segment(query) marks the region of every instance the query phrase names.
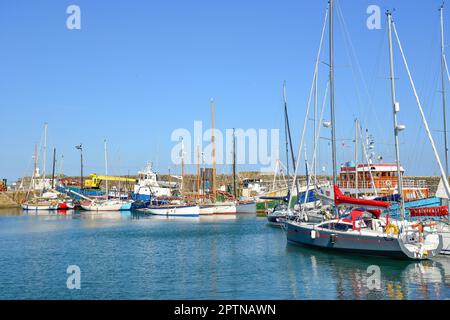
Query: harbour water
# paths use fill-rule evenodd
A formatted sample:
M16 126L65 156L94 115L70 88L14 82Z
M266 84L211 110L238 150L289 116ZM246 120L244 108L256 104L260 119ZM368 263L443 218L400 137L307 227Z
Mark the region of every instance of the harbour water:
M265 218L253 215L217 216L194 218L161 218L130 213L66 214L45 212L38 214L25 214L18 210L4 210L0 215L0 299L286 299L450 299L450 258L438 257L430 261L419 262L401 261L381 258L361 257L325 252L286 243L284 230L268 226ZM81 271L81 290L71 290L67 289L67 269L69 265L77 265ZM378 289L371 280L370 266L379 266L381 281Z

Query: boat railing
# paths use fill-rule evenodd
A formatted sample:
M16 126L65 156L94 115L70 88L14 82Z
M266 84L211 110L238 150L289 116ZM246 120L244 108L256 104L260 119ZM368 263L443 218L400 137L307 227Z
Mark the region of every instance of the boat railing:
M378 189L397 189L397 183L396 179L382 179L384 180L366 181L358 181L357 185L355 181L339 181L338 186L342 189L356 189L354 188L363 189L373 189L374 187ZM426 180L403 179L403 188L427 188Z

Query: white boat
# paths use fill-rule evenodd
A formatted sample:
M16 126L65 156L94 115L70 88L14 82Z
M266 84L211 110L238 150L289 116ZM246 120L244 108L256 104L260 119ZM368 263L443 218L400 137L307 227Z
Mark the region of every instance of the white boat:
M238 201L236 207L236 212L239 213L255 213L257 210L255 201Z
M147 212L153 215L166 216L177 216L196 217L200 215L200 209L198 205L165 205L161 206L151 206L141 211Z
M131 210L132 201L129 201L117 199L108 199L104 200L92 200L86 203L82 203L81 206L84 210L89 211L126 211ZM108 176L108 166L107 145L105 139L104 143L105 163L105 176ZM106 195L109 195L108 181L106 181Z
M58 208L58 204L46 203L35 203L29 202L31 203L25 203L21 205L22 209L28 211L44 211L57 210Z
M157 175L153 170L152 165L150 162L143 171L138 171L138 182L134 187L134 191L132 195L132 199L146 201L150 200L154 197L170 197L172 194L172 190L176 187L176 183L172 183L159 181L158 182Z
M214 204L214 214L236 214L237 212L237 207L235 203L236 202L218 202Z
M199 214L202 215L213 215L215 211L215 209L213 205L211 204L202 204L200 205L199 206Z
M432 207L427 207L409 208L411 219L417 219L417 221L410 221L411 226L419 227L427 231L429 231L427 226L432 226L436 228L438 233L442 236L443 246L440 254L446 255L450 255L450 227L448 219L448 208L447 204L442 206Z
M81 206L84 210L89 211L117 211L130 210L131 206L131 202L129 206L128 207L129 202L125 201L117 200L106 200L102 201L93 201L88 204L81 204Z
M442 236L443 246L441 251L440 254L445 255L450 255L450 226L447 224L442 223L438 225L438 231L441 236Z

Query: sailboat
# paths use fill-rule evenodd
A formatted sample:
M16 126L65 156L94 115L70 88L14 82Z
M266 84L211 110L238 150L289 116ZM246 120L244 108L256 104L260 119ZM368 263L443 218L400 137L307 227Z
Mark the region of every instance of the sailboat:
M43 172L41 176L38 164L38 157L37 146L35 146L34 157L34 165L33 174L32 174L26 201L21 204L22 209L26 211L38 211L61 210L67 210L75 208L71 200L67 199L60 193L55 190L55 159L56 149L54 149L53 164L53 171L51 180L47 178L46 171L47 138L48 124L45 122L44 129L43 165Z
M330 59L329 66L332 150L333 170L334 212L335 218L318 224L295 220L286 222L287 230L287 240L292 243L300 244L325 249L368 255L374 255L416 260L428 259L438 254L442 248L442 236L434 232L424 232L420 229L412 228L410 223L404 220L404 211L402 211L402 220L391 220L389 215L382 217L383 210L389 208L390 204L382 201L358 199L343 195L337 184L335 120L334 91L333 30L333 0L329 0L329 41ZM399 110L395 95L392 43L392 26L391 13L388 12L389 47L391 72L391 83L394 119L395 145L396 149L397 167L400 171L398 136L399 128L396 115ZM399 193L402 194L401 176L399 173ZM399 209L404 210L402 202Z
M182 200L178 200L169 204L157 205L151 205L145 208L138 210L140 211L154 215L162 216L187 217L198 217L200 214L200 207L196 204L186 203ZM180 153L181 157L181 183L180 190L181 196L183 199L184 187L184 142L182 138L182 148Z
M252 200L240 200L238 196L237 180L236 167L236 144L235 129L233 129L233 196L235 200L236 212L237 213L242 214L246 214L255 213L256 211L256 201Z
M81 205L82 209L89 211L127 211L131 210L131 208L133 201L127 201L119 199L107 199L105 200L93 199L87 202L82 202ZM105 176L109 175L108 174L108 165L107 148L107 144L105 139L104 141L105 168ZM109 195L108 182L106 179L106 195Z
M295 166L295 163L292 151L292 144L290 136L290 132L288 114L287 106L286 89L286 82L283 82L284 114L285 134L286 158L286 164L287 186L287 196L282 198L282 201L289 203L291 196L290 187L291 189L289 163L290 163L289 152L289 144L291 144L291 149L293 165ZM282 203L277 205L274 209L267 214L267 219L269 224L279 226L283 226L285 221L289 218L295 215L288 205Z
M199 207L199 211L200 215L221 214L233 215L237 213L237 205L235 200L233 196L226 193L217 190L216 179L216 156L215 133L215 109L214 98L211 98L210 104L211 112L211 136L212 154L211 154L213 163L212 174L212 189L208 201L204 201L205 195L202 195L203 200L198 203ZM217 201L217 195L220 194L226 199L223 201Z
M446 69L448 78L450 81L450 76L448 73L447 64L445 55L444 32L444 4L442 4L440 8L440 26L441 44L440 48L441 72L441 82L442 88L441 92L442 96L443 123L445 164L445 173L440 163L439 158L435 150L435 156L440 167L441 171L441 178L436 193L436 197L440 199L443 203L437 206L429 206L409 208L410 217L420 219L415 225L425 229L429 225L436 226L438 233L442 236L443 246L440 253L444 255L450 255L450 227L448 178L449 174L447 131L446 108L445 74ZM426 222L420 220L425 218L432 219L432 221ZM429 138L431 138L431 134L429 132ZM434 144L432 140L432 145L434 149ZM438 223L436 223L435 219L438 219ZM424 128L428 128L427 124ZM425 121L424 115L422 118Z

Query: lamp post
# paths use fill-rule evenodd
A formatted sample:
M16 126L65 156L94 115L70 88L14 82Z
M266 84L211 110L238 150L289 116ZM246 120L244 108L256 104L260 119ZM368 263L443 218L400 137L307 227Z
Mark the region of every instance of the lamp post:
M80 150L80 167L81 175L80 173L81 185L81 193L83 193L84 186L83 175L83 152L82 154L83 149L82 144L79 145L74 147L79 150Z

